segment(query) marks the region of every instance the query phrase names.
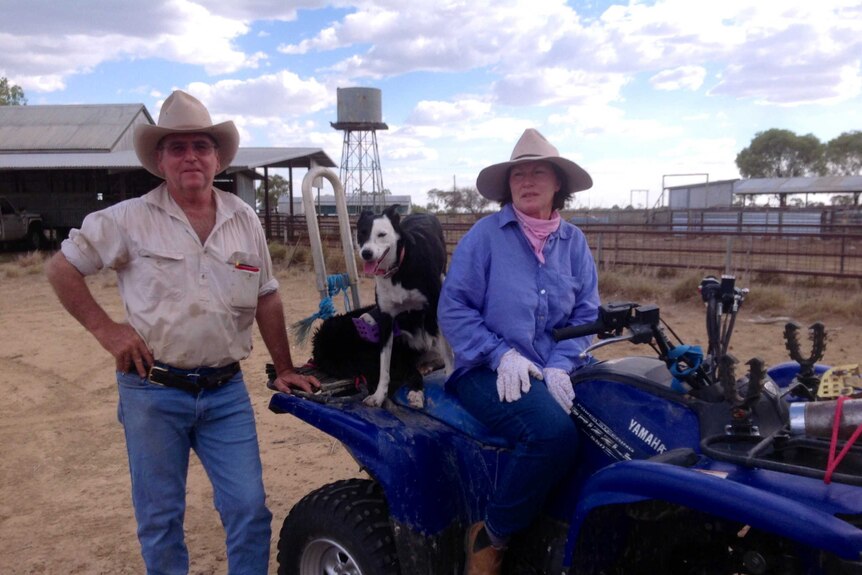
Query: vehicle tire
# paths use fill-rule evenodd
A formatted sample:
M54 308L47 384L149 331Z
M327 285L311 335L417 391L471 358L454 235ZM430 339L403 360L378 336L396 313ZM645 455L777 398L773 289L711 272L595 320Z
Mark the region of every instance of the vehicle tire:
M337 573L343 575L399 575L399 569L395 545L385 498L379 485L371 480L351 479L328 484L307 495L294 506L283 523L278 544L278 575L319 575L323 573Z
M29 248L36 251L40 250L43 246L44 242L44 238L41 227L34 225L29 228L27 237L27 241Z

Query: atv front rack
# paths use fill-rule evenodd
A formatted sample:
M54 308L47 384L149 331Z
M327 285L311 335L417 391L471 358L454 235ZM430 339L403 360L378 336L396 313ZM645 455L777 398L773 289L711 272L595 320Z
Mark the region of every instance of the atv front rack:
M830 443L823 439L791 436L787 430L783 430L770 436L763 437L754 435L730 434L719 434L706 437L701 441L701 451L711 458L751 468L758 468L820 479L824 479L829 459ZM833 481L862 487L862 447L853 445L831 477ZM845 443L841 442L837 446L840 450Z
M294 389L292 393L300 397L321 403L327 403L337 400L351 399L351 401L360 400L368 394L363 382L358 382L354 379L334 377L310 365L305 365L294 369L297 374L315 376L321 384L321 388L312 394L299 389ZM267 385L271 390L276 391L272 384L276 376L274 364L266 363Z

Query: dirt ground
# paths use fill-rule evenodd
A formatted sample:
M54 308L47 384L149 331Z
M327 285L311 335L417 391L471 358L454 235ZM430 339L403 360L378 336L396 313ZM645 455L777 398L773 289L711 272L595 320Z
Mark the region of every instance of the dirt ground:
M39 269L19 272L13 263L0 264L0 387L4 399L0 407L0 573L137 574L144 571L136 536L122 428L116 420L116 394L112 360L90 335L62 310ZM242 363L256 412L269 505L274 515L271 570L275 573L275 549L280 526L289 509L307 492L332 481L361 475L358 466L338 443L292 416L272 414L267 407L271 393L266 389L264 367L269 358L257 332L254 353ZM193 574L219 574L227 571L222 527L213 506L211 487L195 457L190 468L186 530ZM781 336L783 321L752 323L743 313L737 323L734 352L743 362L756 354L774 365L786 357ZM862 361L862 331L857 318L824 318L830 334L826 360L836 364ZM317 310L318 297L312 272L281 272L282 294L289 323L305 317ZM686 342L703 344L703 314L694 305L662 312ZM88 280L98 300L118 319L123 313L112 274L105 272ZM630 348L620 345L601 351L600 358L631 353ZM308 349L293 345L294 362L303 363L308 357ZM364 278L362 288L364 302L370 302L371 282ZM648 354L648 348L637 348L635 353Z

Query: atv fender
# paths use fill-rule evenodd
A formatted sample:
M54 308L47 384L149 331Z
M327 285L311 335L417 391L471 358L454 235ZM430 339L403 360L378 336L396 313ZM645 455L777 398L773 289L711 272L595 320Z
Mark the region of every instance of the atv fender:
M341 400L331 405L287 394L276 394L271 398L270 409L277 413L290 413L341 442L358 464L381 485L385 493L391 517L400 525L427 535L438 533L467 517L477 516L476 501L482 501L488 492L502 450L481 445L440 422L407 408L392 404L384 409L366 406L357 400Z
M848 560L859 561L862 557L862 530L812 505L810 501L802 502L762 489L736 482L725 474L644 460L633 460L616 463L596 473L586 483L570 526L565 553L565 564L571 564L573 550L583 523L592 510L606 505L628 503L652 499L665 501L751 526L814 548L826 550Z

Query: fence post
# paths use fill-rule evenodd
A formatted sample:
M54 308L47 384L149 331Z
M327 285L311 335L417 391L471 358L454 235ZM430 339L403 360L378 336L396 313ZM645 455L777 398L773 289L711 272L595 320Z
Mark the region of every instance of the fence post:
M603 234L600 233L598 236L596 252L597 266L601 269L605 269L602 267L603 255Z
M726 243L725 264L725 275L732 275L732 251L733 237L728 235Z

